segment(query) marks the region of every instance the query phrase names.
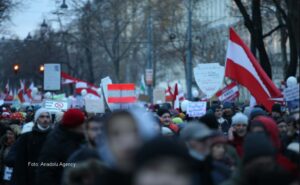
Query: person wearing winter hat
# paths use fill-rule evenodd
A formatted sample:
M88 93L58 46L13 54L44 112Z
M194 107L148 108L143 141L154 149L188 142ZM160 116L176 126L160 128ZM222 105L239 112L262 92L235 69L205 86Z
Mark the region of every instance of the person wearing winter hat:
M283 185L290 184L293 180L289 174L285 171L276 163L275 156L276 154L275 149L272 144L268 137L263 133L249 133L245 139L244 146L243 146L245 153L242 163L241 167L237 170L229 180L221 185L229 185L252 184L259 185L270 184Z
M35 112L33 126L29 128L28 132L22 134L18 140L15 147L16 152L14 173L12 181L17 185L30 185L34 183L36 167L27 164L33 164L38 162L38 157L46 139L51 130L51 120L50 113L47 109L41 108Z
M276 103L274 104L273 104L272 108L271 117L275 120L276 120L282 117L282 110L280 109L282 109L280 104Z
M256 117L258 116L262 116L262 115L266 116L267 114L263 109L259 107L254 107L256 108L253 108L250 114L249 120L251 121L252 120Z
M157 113L160 118L162 126L165 127L169 128L170 129L175 133L173 134L177 134L179 133L179 129L178 125L177 125L172 122L171 115L170 111L168 109L164 109L163 108L159 109Z
M193 163L195 166L198 175L200 176L201 182L200 184L206 184L211 185L219 183L229 178L230 174L229 169L223 171L219 169L227 169L224 164L222 167L214 165L214 164L210 155L211 144L212 138L215 134L212 130L202 123L198 122L193 122L188 124L181 132L180 135L181 140L185 143L189 151L190 155L193 159Z
M39 156L39 165L37 168L36 173L35 184L52 185L56 185L61 183L61 179L63 171L63 166L66 162L72 153L78 149L85 141L83 126L85 119L84 114L81 110L77 109L68 109L64 114L62 120L53 130L49 135L46 140Z
M243 151L242 144L243 146L244 137L246 136L247 132L248 118L245 114L241 113L237 113L233 116L232 120L232 124L230 129L229 130L228 138L230 142L235 148L237 152L240 157L243 155Z

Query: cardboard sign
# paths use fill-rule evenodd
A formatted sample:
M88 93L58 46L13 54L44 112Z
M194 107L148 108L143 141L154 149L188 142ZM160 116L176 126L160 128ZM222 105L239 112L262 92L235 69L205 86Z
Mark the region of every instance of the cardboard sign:
M224 73L225 71L223 66L219 65L219 63L209 63L205 64L198 64L198 66L194 68L194 76L197 84L201 91L206 95L208 99L210 98L218 91L222 84L224 76Z
M202 101L200 102L189 102L187 108L187 114L191 117L200 117L206 114L206 109L207 103Z
M53 91L62 89L61 88L61 68L60 64L45 64L44 67L45 67L44 74L44 90L48 90Z
M156 88L155 90L154 88L153 95L153 102L154 104L158 104L159 102L159 104L167 102L166 101L166 99L165 90L160 88Z
M12 176L13 170L14 169L6 166L5 165L4 172L3 180L10 181Z
M49 100L45 100L44 103L44 108L49 109L47 110L60 111L66 111L68 109L68 105L67 101L59 101Z
M96 100L97 99L91 99L85 98L85 110L89 113L103 113L105 112L104 101L103 103L104 99L102 98L100 98Z

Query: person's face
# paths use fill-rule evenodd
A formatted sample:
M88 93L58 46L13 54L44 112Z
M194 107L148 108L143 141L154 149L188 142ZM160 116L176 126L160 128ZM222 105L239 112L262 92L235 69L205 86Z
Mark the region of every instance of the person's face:
M88 123L87 133L89 140L95 142L96 138L101 134L101 127L102 123L93 121L92 121Z
M243 124L239 124L239 123L235 125L234 124L234 128L236 133L239 137L244 137L247 133L247 125Z
M46 128L48 128L49 127L51 123L51 119L49 114L47 113L41 113L37 121L37 125L38 123L41 127Z
M289 122L291 123L287 123L287 135L289 136L293 136L295 134L296 130L293 124L293 122Z
M215 111L215 114L216 118L221 118L223 114L222 109L221 108L217 108Z
M231 108L227 108L223 110L223 114L229 116L230 116L234 113L233 112Z
M132 117L128 116L118 116L114 118L108 123L108 134L107 132L109 146L115 158L120 169L124 171L128 171L131 170L133 163L133 159L136 152L142 143L141 139L138 134L138 130L135 122Z
M284 135L287 134L287 124L285 122L281 122L277 125L279 130L280 134Z
M162 124L166 126L170 124L171 122L171 115L168 113L166 113L161 116L161 122L164 123Z
M218 160L220 160L224 158L225 152L225 148L224 144L220 143L216 143L218 144L214 144L212 147L211 152L211 156L212 154L213 159Z
M198 152L200 154L206 156L210 153L210 148L211 144L209 139L204 139L206 140L193 140L189 141L189 147L194 150Z
M188 185L192 184L192 180L191 176L187 170L185 163L180 161L176 159L171 159L173 158L168 159L164 158L150 163L144 167L139 170L136 174L134 178L134 185Z
M13 144L15 141L15 135L11 130L7 130L6 133L7 140L7 144Z

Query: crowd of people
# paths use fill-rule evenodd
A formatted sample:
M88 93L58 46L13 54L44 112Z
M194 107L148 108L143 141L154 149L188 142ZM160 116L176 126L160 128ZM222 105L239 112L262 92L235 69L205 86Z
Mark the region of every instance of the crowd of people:
M51 112L45 108L34 106L22 107L18 109L8 105L0 107L0 185L129 185L270 185L299 185L300 179L300 132L299 109L290 112L284 110L281 104L273 104L272 112L268 112L261 106L250 107L227 102L223 103L215 102L208 106L206 114L201 117L193 118L181 110L173 110L170 104L152 105L145 105L145 107L133 107L122 110L108 111L104 114L89 114L83 110L71 108L64 112Z

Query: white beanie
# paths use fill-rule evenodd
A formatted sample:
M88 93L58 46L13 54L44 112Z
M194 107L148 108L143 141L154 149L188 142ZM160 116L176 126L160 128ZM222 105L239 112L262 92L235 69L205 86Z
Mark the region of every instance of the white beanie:
M287 150L293 151L294 152L298 154L300 153L299 143L295 142L293 142L287 146Z
M42 113L48 113L50 117L50 115L51 115L48 109L42 108L38 109L35 113L34 118L34 122L36 122Z
M245 114L241 113L236 113L232 118L232 125L239 124L243 124L248 125L248 118Z

